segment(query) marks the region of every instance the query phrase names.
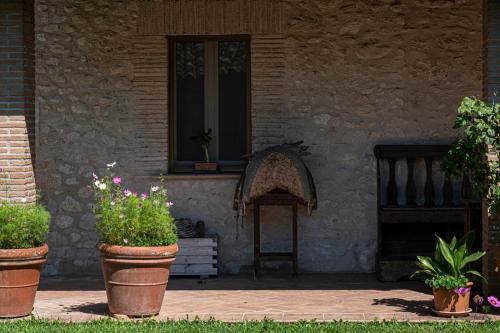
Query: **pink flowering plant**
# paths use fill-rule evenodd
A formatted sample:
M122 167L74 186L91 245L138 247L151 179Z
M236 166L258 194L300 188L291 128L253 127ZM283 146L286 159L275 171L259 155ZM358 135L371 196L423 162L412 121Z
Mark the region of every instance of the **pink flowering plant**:
M475 311L478 312L488 313L491 309L492 307L497 309L500 308L500 302L495 296L491 296L485 297L488 304L484 304L486 303L484 298L479 295L474 295L473 300L475 307Z
M125 187L121 178L112 171L116 164L111 162L108 166L108 174L102 177L93 173L91 187L94 193L95 203L94 210L96 217L96 228L99 236L100 242L108 244L126 246L163 246L175 244L177 240L176 229L170 211L171 202L167 201L167 193L162 180L160 186L151 186L147 192L137 193Z

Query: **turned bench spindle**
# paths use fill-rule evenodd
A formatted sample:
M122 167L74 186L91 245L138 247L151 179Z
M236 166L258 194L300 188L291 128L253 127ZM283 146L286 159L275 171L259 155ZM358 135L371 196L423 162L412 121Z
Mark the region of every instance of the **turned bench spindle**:
M387 187L387 202L389 206L396 206L398 205L397 201L398 191L397 187L395 169L396 159L394 158L390 158L389 160L388 158L389 166L389 181Z

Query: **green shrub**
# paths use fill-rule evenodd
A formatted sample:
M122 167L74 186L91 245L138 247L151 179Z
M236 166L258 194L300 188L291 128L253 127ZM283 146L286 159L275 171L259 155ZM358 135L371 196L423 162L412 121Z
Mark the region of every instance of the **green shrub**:
M162 181L160 186L152 186L147 193L139 194L123 187L121 178L112 173L112 169L116 163L108 164L108 175L101 178L94 174L92 184L95 200L96 228L101 242L114 245L131 246L162 246L175 244L177 240L176 229L168 208L173 204L167 200L167 195Z
M417 264L421 269L414 274L424 273L431 277L426 280L426 284L437 289L444 288L449 290L466 287L466 284L475 278L483 278L479 272L467 269L468 265L473 262L478 260L484 256L486 252L479 252L471 253L471 247L474 242L474 233L470 232L461 239L457 240L455 236L449 244L436 235L437 241L436 249L433 258L421 256L417 256L418 262Z
M7 249L30 248L43 245L47 233L49 228L50 215L41 205L35 204L20 204L4 202L0 204L0 249Z
M454 128L463 130L463 136L457 139L443 160L441 164L442 169L447 177L454 176L461 177L465 175L470 177L475 194L484 199L491 213L494 214L500 213L500 172L500 163L496 161L491 161L487 164L486 157L490 146L497 158L500 158L500 104L496 103L489 105L478 99L466 97L463 100L458 110L458 114L454 126Z

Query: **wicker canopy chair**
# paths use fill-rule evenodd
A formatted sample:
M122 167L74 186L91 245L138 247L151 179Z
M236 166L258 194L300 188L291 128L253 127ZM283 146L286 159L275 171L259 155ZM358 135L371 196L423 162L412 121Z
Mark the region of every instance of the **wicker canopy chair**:
M301 157L308 155L307 146L303 146L301 142L285 144L271 147L248 156L248 163L245 170L241 175L234 196L234 209L243 217L246 213L246 205L254 205L254 271L257 276L261 260L293 261L294 276L298 272L297 227L297 204L307 205L309 215L317 206L317 197L313 177ZM279 253L260 253L260 209L261 205L272 205L291 206L293 211L293 252Z

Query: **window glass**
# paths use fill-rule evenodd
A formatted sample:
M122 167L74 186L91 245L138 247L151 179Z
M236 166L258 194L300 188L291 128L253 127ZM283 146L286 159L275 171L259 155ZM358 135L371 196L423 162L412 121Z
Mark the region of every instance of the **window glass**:
M246 117L247 101L247 41L221 41L218 48L219 58L218 80L219 84L219 127L218 131L219 139L219 161L237 161L241 160L246 151L247 138L246 131L247 121Z
M205 71L204 42L177 42L175 45L175 83L176 127L176 157L177 161L200 161L204 160L203 150L190 138L197 135L204 130L204 93Z

